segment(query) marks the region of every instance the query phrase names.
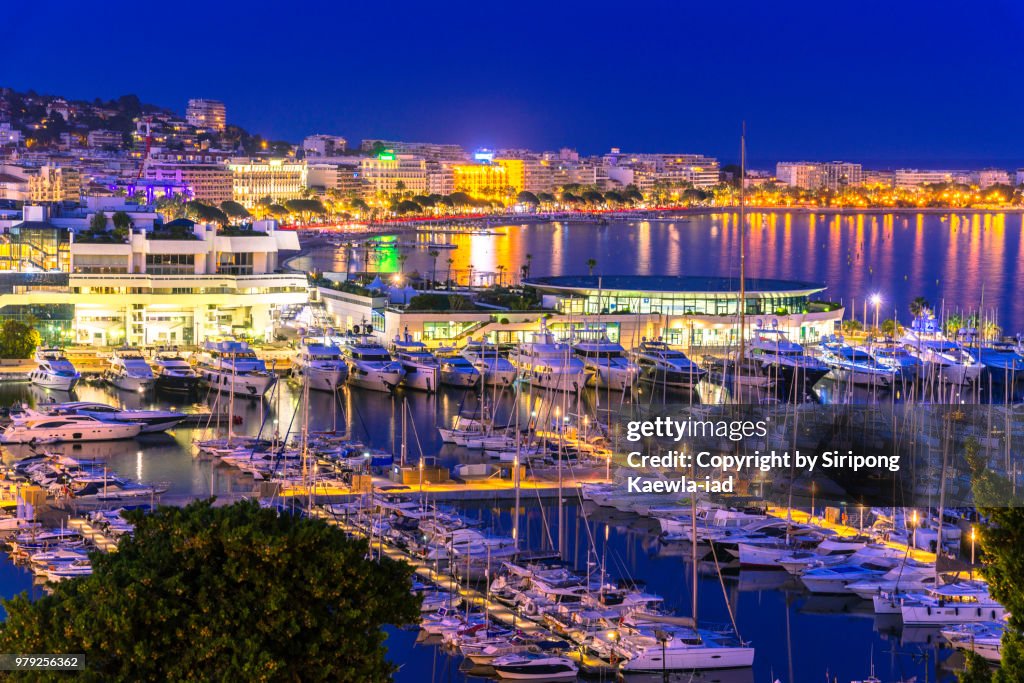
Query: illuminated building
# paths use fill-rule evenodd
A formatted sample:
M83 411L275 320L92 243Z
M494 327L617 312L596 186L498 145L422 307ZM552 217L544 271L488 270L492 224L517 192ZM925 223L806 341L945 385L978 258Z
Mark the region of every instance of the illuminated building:
M305 162L284 159L252 160L233 160L228 166L232 174L233 188L233 199L247 207L252 207L263 197L270 197L277 202L301 198L306 184L307 169Z
M278 273L278 251L298 249L296 234L277 230L274 221L256 221L251 231L218 231L217 226L180 221L152 231L134 230L126 242L92 239L84 233L69 235L69 231L28 220L11 228L11 233L47 230L57 256L52 262L62 271L41 273L25 268L0 276L0 316L7 316L9 306L32 306L44 311L59 306L73 306L70 341L89 344L190 344L225 335L241 335L261 338L273 335L275 314L282 307L307 303L306 277L300 273Z
M361 143L361 151L365 153L374 153L379 147L391 150L398 155L408 154L421 157L427 160L438 161L463 161L467 159L466 151L458 144L450 144L393 141L378 139L364 139Z
M643 191L651 189L658 183L677 186L686 184L698 188L712 187L720 182L720 168L717 159L698 154L624 154L614 148L609 154L604 155L602 167L607 177L622 186L635 185Z
M425 159L411 155L387 152L374 157L360 159L360 173L367 196L372 198L377 196L388 195L404 191L421 194L427 191L427 173Z
M994 185L1011 185L1009 172L1001 169L984 169L977 171L974 175L974 180L980 189L986 189Z
M456 192L464 192L470 196L479 197L504 198L510 194L514 197L520 188L510 186L508 170L504 165L484 163L486 164L457 164L452 166L454 188Z
M9 122L0 123L0 147L8 145L16 146L21 142L22 136L20 131L12 127Z
M0 200L20 201L21 202L28 201L29 197L29 184L28 177L24 170L17 166L0 164Z
M363 184L360 174L360 167L359 160L354 158L345 158L336 160L324 161L310 161L307 165L307 188L322 193L333 191L344 196L361 196L363 192Z
M971 180L970 173L966 171L940 170L897 169L894 174L894 186L898 189L907 189L932 184L960 183L969 184Z
M189 99L186 111L186 119L189 125L199 128L223 133L226 127L226 108L223 102L209 99Z
M861 185L863 181L863 170L861 164L838 161L830 162L779 162L776 167L776 178L788 186L807 190L814 190L825 189L836 191L844 187L857 186Z
M302 146L307 158L319 157L317 158L330 157L343 153L347 147L347 141L344 137L320 134L308 136L303 140Z
M232 170L223 164L215 163L197 163L166 161L149 161L145 165L142 180L154 183L187 188L186 197L218 206L221 202L232 200L234 195L234 183Z
M92 130L87 135L87 145L91 148L106 148L119 149L124 147L124 135L118 131L102 130Z
M29 186L29 201L37 203L65 202L63 201L78 202L81 198L81 181L79 169L65 166L44 165L38 168L26 168L25 171L28 176Z

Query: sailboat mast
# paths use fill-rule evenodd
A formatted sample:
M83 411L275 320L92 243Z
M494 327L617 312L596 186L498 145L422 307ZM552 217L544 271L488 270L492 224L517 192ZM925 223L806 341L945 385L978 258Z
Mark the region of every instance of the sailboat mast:
M745 121L742 127L740 157L739 202L739 324L739 353L737 363L742 363L745 353L745 233L746 229L745 212Z

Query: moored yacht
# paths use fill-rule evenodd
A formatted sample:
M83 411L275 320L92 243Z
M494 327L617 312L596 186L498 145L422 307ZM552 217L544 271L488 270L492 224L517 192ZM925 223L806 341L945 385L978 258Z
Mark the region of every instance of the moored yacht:
M570 658L531 652L501 656L492 660L491 665L498 678L513 680L576 680L579 667Z
M583 362L588 383L598 388L625 391L630 390L639 377L639 366L631 360L623 347L619 344L610 340L602 329L599 335L591 335L574 343L572 347L574 354Z
M819 360L807 355L802 345L788 339L784 332L774 327L770 329L759 327L753 331L752 337L747 344L747 357L759 363L772 375L776 376L781 382L790 387L811 388L829 372L829 367Z
M509 360L502 355L498 344L491 344L485 341L474 341L470 340L462 350L462 355L470 361L480 374L484 384L497 384L501 386L511 385L515 381L516 370Z
M51 415L31 410L27 410L14 418L10 425L0 434L0 443L43 443L111 440L132 438L140 433L142 425L138 423L106 421L87 415Z
M830 368L835 379L844 382L872 387L887 388L892 386L898 375L897 370L878 361L866 350L848 345L841 336L832 336L823 339L820 343L822 361Z
M910 382L916 379L922 366L921 361L906 350L902 345L891 339L886 339L878 341L872 341L868 345L855 347L859 350L866 351L879 364L895 371L897 379Z
M404 370L401 364L395 361L384 347L380 345L372 335L355 332L343 337L342 351L349 370L348 384L378 391L391 391L400 384L404 374Z
M204 345L197 366L198 373L212 388L220 392L238 396L261 397L273 386L277 379L276 374L266 368L265 362L259 359L248 343L240 341L225 340L223 341L207 341Z
M293 366L293 374L309 379L309 388L320 390L335 392L339 390L344 383L348 375L348 369L339 347L320 340L306 338L301 341Z
M533 341L519 344L510 355L510 361L524 380L540 388L564 391L575 391L583 387L586 378L584 364L579 358L575 357L569 344L557 342L544 325L540 332L534 334Z
M31 383L44 388L70 392L80 380L81 376L60 348L41 347L35 351L34 357L37 367L30 372L29 376Z
M437 358L430 352L424 343L412 340L407 333L404 339L396 337L392 346L392 353L396 362L400 364L404 374L401 381L401 385L410 389L432 392L436 391L440 383L440 365Z
M641 379L669 387L692 388L708 373L689 358L680 350L673 348L661 340L651 341L645 339L633 350L633 357L639 369Z
M133 347L121 347L114 351L109 361L110 365L104 375L107 381L116 388L127 391L144 392L152 388L155 384L155 377L148 363L139 350Z
M154 359L155 371L155 386L158 391L162 391L178 393L192 393L198 389L200 378L187 360L175 354L161 354Z
M1007 614L1006 608L991 598L986 586L976 583L966 582L961 584L950 584L928 588L924 594L908 596L902 600L900 610L904 625L941 625L1002 620Z
M440 375L442 384L462 388L469 388L478 386L481 382L482 374L476 365L466 357L456 353L450 349L438 349L437 353L440 364Z
M932 376L944 382L956 385L970 384L977 380L985 366L980 362L974 354L957 341L949 339L938 330L936 321L931 317L918 316L912 323L910 329L906 330L902 342L908 351L922 362L926 371Z
M132 424L139 424L141 433L161 432L174 427L183 421L188 416L184 413L175 411L157 410L143 410L123 409L103 403L78 401L47 405L39 411L52 415L84 415L108 422Z

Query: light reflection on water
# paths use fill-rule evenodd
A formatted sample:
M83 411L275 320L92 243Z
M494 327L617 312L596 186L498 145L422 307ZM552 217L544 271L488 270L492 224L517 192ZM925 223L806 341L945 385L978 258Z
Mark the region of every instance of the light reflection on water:
M826 671L843 682L866 677L873 652L876 669L884 681L907 679L915 675L924 681L927 654L929 680L948 681L953 677L935 669L936 655L945 660L949 653L935 650L935 632L916 632L901 640L898 631L886 634L858 601L807 596L786 583L786 573L745 572L725 578L725 596L714 569L703 564L699 571L700 617L706 622L727 623L726 599L737 615L740 633L758 648L754 672L741 673L745 683L778 679L798 681L820 680ZM566 558L584 572L588 562L604 563L611 575L646 580L651 591L664 595L666 606L682 614L689 614L692 563L686 546L660 545L650 522L618 513L568 504L565 533ZM190 443L204 432L181 428L172 435L154 435L135 441L88 444L79 448L55 445L53 450L105 460L116 472L148 481L170 481L172 494L208 495L251 491L253 481L227 468L211 466L211 461L192 458ZM401 414L401 400L382 393L346 389L338 403L328 393L310 392L312 407L309 426L315 430L347 429L353 437L388 450L399 437L392 416ZM450 446L442 447L435 427L461 410L471 410L476 399L460 391L444 391L434 397L412 392L406 396L410 416L410 457L418 458L417 438L426 455L438 454L444 464L474 459ZM392 659L404 666L395 679L402 682L467 680L457 669L459 662L434 648L415 644L416 632L392 631L388 643ZM278 430L295 430L301 421L296 414L297 387L282 381L280 396L260 404L239 398L234 409L244 419L236 431L248 434ZM547 543L547 531L542 520L557 520L554 502L523 499L526 516L522 537L533 548ZM180 403L84 385L76 393L78 399L125 403L134 407L188 407ZM512 526L511 506L506 502L472 503L468 515L485 519L487 529L508 534ZM30 579L22 570L0 561L0 591L5 597L30 587ZM0 384L0 406L20 400L39 402L47 397L24 383ZM502 414L508 415L510 398L506 394ZM589 538L595 539L595 547L588 554Z
M817 281L828 286L824 296L852 305L859 320L864 318L864 303L874 292L882 295L881 317L909 321L908 305L916 296L924 296L938 309L947 313L982 310L1008 333L1024 332L1024 298L1016 294L1016 284L1024 280L1024 256L1021 237L1024 227L1021 214L823 214L754 212L748 216L747 276ZM437 270L443 279L448 257L459 280L465 283L471 265L475 282L489 282L498 265L505 265L505 279L517 278L528 254L532 255L531 274L537 276L587 273L587 259L597 260L596 274L670 274L738 277L738 216L726 213L689 216L674 222L612 222L608 225L576 223L545 223L502 227L501 235L436 235L402 236L400 243L437 241L457 245L456 250L441 250ZM364 254L357 254L352 270L396 272L398 251L409 254L404 270L429 275L433 263L426 248L391 247L369 262ZM346 271L344 248L294 260L295 267Z

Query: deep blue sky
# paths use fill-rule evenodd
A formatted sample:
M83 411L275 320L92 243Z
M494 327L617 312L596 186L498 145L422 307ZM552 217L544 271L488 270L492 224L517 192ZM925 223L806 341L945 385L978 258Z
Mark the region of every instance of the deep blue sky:
M590 154L616 146L633 151L702 151L733 160L741 121L747 120L750 156L755 161L804 158L937 165L1024 160L1019 134L1024 113L1024 4L1018 0L954 2L804 0L717 2L687 0L592 2L388 1L151 3L108 1L7 2L0 60L0 85L83 98L136 93L144 100L182 111L189 96L224 99L229 119L257 133L296 140L312 132L337 133L354 140L371 137L457 142L470 146L552 148L568 144Z

